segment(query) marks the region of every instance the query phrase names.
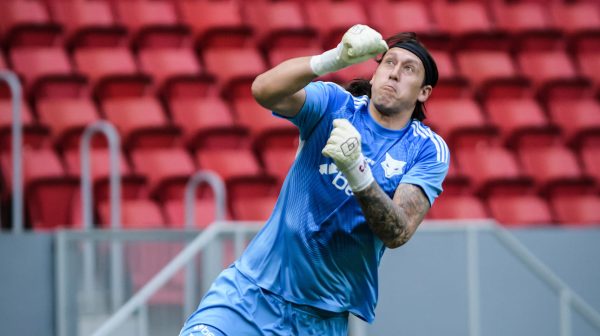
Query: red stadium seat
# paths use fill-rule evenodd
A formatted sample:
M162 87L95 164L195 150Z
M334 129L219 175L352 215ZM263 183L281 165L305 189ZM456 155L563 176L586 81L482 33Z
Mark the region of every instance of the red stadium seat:
M243 20L241 7L239 1L221 1L199 0L185 0L177 2L182 21L191 28L195 38L198 44L203 47L239 47L248 42L252 34L251 30L247 23Z
M0 36L4 36L7 45L16 46L32 45L39 46L49 46L56 43L60 33L60 26L53 23L43 1L38 1L7 0L2 2L2 9L0 12Z
M381 1L369 8L369 18L375 28L381 33L384 38L391 36L399 32L412 31L417 32L419 35L436 32L436 27L430 14L428 6L425 2L411 1L404 2L386 1Z
M269 66L273 67L283 62L283 61L298 57L317 55L323 52L323 51L320 47L316 47L296 47L276 48L272 49L268 52L268 56Z
M551 199L551 203L557 220L563 224L588 225L600 225L600 203L600 197L593 195L570 195L568 196L558 196Z
M443 193L440 197L436 199L429 212L432 219L444 219L448 220L459 219L485 219L490 217L488 214L484 204L479 198L469 195L446 195Z
M207 227L215 221L216 207L216 201L211 197L203 197L195 201L195 221L193 227L202 229ZM164 211L166 215L168 226L174 228L185 228L185 203L180 200L168 200L163 204ZM230 218L230 216L226 214L226 219ZM228 212L226 207L226 213Z
M123 43L126 37L126 30L116 22L109 2L105 1L50 1L49 6L53 18L63 26L71 46L88 46L103 47L116 46Z
M504 225L514 227L521 226L548 225L554 222L549 206L544 200L539 197L532 195L505 196L498 196L490 197L487 202L492 216L498 221Z
M450 79L454 79L460 76L459 72L452 56L449 52L442 50L431 50L430 53L434 59L436 63L438 70L439 74L439 80L441 81Z
M80 136L85 128L99 119L98 113L94 104L90 99L84 98L59 98L55 99L48 99L38 100L37 105L38 116L41 122L50 126L53 134L54 142L62 148L67 147L79 148L79 144Z
M477 86L488 84L494 80L513 79L520 77L510 54L505 51L493 50L466 50L458 53L456 57L461 73L470 81L472 85Z
M243 184L228 184L228 195L231 212L234 220L265 221L271 214L279 192L279 186L274 179L255 179Z
M144 48L139 53L140 69L153 77L154 84L165 94L169 96L175 95L189 91L196 97L203 92L208 92L213 84L214 80L205 74L194 52L191 48L156 48Z
M72 212L72 203L76 196L79 189L78 179L67 175L57 155L51 149L45 148L33 149L25 147L23 151L22 171L25 199L25 203L33 229L51 229L59 227L68 227L73 223ZM10 188L13 176L11 159L8 155L0 157L5 187Z
M520 98L501 97L487 99L484 104L486 110L489 116L491 123L498 128L501 132L502 141L508 145L518 147L530 143L545 143L554 139L558 133L557 127L550 124L541 106L532 98L524 97Z
M217 97L208 97L204 98L183 98L175 99L170 102L170 111L174 123L182 129L186 143L192 147L197 147L206 144L202 142L211 141L211 136L219 136L221 139L231 132L238 134L238 128L235 123L233 115L226 103L221 99Z
M123 140L123 144L128 148L135 147L169 146L175 142L180 134L180 130L177 127L170 125L166 115L159 101L154 97L132 97L128 98L111 98L105 99L102 103L102 110L107 119L116 126Z
M577 53L577 60L582 74L593 81L597 85L595 86L600 86L600 55L597 50L592 50L588 51L584 50ZM600 37L598 40L600 44Z
M205 50L203 56L207 72L217 77L220 89L225 96L230 97L250 96L250 86L255 77L267 70L266 65L260 53L255 48L212 48L214 49Z
M439 29L454 35L461 35L471 33L487 33L492 31L494 27L488 13L484 3L476 1L462 1L458 2L436 2L432 4L432 12Z
M24 100L21 104L21 118L23 130L23 143L25 146L37 148L41 147L46 144L50 132L47 126L36 122L31 112L27 103ZM12 100L4 99L0 99L0 152L10 151L12 140L12 123L13 117Z
M519 33L531 32L548 31L555 28L550 18L547 5L543 2L525 1L510 2L500 1L496 1L493 6L493 10L496 24L499 28L514 34Z
M185 39L190 39L187 35L187 29L178 21L178 17L176 12L174 2L170 1L114 1L114 5L116 16L119 22L128 28L134 39L134 44L145 47L173 47L180 46Z
M531 147L524 147L519 149L519 156L525 172L534 178L536 183L541 191L548 192L554 194L565 194L570 190L579 191L591 188L592 180L584 178L582 171L577 161L575 154L565 147L554 145L555 146Z
M545 51L523 51L517 56L519 64L524 74L538 87L558 81L569 81L578 77L578 74L573 63L566 52L559 50L547 50Z
M596 181L596 183L600 184L600 147L594 145L592 146L584 146L581 150L581 161L583 165L584 172L586 175L594 177Z
M162 200L173 199L180 199L184 194L185 186L191 176L196 170L194 163L188 153L183 149L179 147L173 148L142 148L134 149L130 155L133 167L135 172L147 178L149 189L152 195L156 196Z
M236 119L239 124L249 129L255 141L265 141L268 137L273 136L286 135L292 133L295 137L298 133L297 128L289 121L275 116L268 110L261 106L252 98L241 98L233 100L233 107L236 115Z
M74 85L76 90L80 89L83 85L84 79L80 76L76 76L74 72L68 56L63 48L59 47L37 47L28 46L24 47L16 47L11 49L10 54L11 62L13 66L13 70L20 74L25 81L26 87L26 92L37 97L50 96L72 96L73 89L69 89Z
M296 157L297 151L299 149L292 147L276 147L272 148L265 148L261 154L262 160L265 166L266 173L276 177L278 179L278 183L282 184L288 173Z
M372 77L378 65L375 61L366 61L368 62L363 62L332 73L333 80L341 85L345 85L351 81L358 78L370 80Z
M600 103L596 100L592 98L582 98L573 99L551 99L548 103L548 110L551 118L555 124L560 125L564 135L568 142L574 144L579 144L584 142L588 138L600 136Z
M516 159L512 153L505 148L494 146L478 146L471 148L462 148L454 154L458 160L459 168L469 177L472 182L476 192L483 194L501 194L519 192L530 189L532 182L531 178L525 175L520 168Z
M149 83L149 78L140 75L134 58L130 51L126 48L121 47L109 48L82 48L75 51L74 58L77 68L80 72L87 76L95 88L96 93L100 98L114 96L120 97L127 96L138 96L144 94L147 90Z
M242 221L266 221L270 216L277 200L277 196L259 196L241 200L233 204L234 219Z
M253 29L256 38L261 46L267 50L278 48L297 47L302 45L307 46L313 44L316 33L307 26L300 4L296 2L286 1L282 2L255 2L247 3L244 9L248 21Z
M449 143L451 147L458 146L470 146L480 141L487 140L495 135L495 130L488 123L483 112L475 100L468 98L435 98L426 102L427 114L426 124L431 126L437 133Z
M201 149L196 152L196 160L199 168L203 170L211 170L218 174L221 178L227 182L237 178L254 177L262 175L262 170L254 155L250 149L242 148L224 148L222 149Z
M322 43L323 48L328 49L334 48L341 40L344 33L355 24L360 23L369 25L368 18L360 3L350 1L343 1L339 2L326 0L327 1L307 2L304 4L307 16L307 22L309 26L317 31Z
M557 2L550 4L550 15L555 25L565 32L569 34L586 31L600 31L600 8L599 3L582 1L581 2L569 3L565 3Z
M148 199L134 199L132 200L124 200L121 205L121 226L125 229L157 229L166 228L166 222L164 217L158 204ZM110 202L102 202L98 208L100 223L100 228L111 228L110 213Z

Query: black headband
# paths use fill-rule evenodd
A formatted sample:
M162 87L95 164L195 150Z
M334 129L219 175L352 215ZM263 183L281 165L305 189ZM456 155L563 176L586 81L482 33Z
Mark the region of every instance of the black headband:
M425 85L435 86L438 80L438 72L436 64L432 57L425 48L418 43L410 40L395 44L389 47L394 48L395 47L405 49L411 52L417 56L421 61L425 69Z

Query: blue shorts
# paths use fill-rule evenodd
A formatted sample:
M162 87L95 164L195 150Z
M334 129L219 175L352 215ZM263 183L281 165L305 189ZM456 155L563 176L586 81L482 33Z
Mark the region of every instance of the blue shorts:
M339 313L324 311L313 307L294 304L284 300L279 296L258 287L232 266L221 273L202 300L197 310L188 319L180 332L180 336L247 336L270 335L296 335L301 336L312 335L347 336L348 322L348 313Z

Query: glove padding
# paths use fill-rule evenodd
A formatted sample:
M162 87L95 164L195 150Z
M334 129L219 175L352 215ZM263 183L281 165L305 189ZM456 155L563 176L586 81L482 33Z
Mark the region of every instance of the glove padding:
M365 25L357 24L350 28L344 35L341 41L336 48L327 51L320 55L313 56L310 61L311 68L316 75L321 75L336 71L346 67L372 58L388 50L387 44L383 39L380 33Z
M333 129L327 142L322 151L322 155L332 158L338 168L345 176L352 190L355 192L361 191L370 185L374 180L371 170L361 150L361 135L351 123L346 119L335 119L333 122Z

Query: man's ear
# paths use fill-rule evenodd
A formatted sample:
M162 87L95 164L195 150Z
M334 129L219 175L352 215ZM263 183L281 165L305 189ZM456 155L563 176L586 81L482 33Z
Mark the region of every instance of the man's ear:
M417 100L422 103L423 103L428 100L432 92L432 88L433 89L431 85L426 85L422 87L419 93Z

